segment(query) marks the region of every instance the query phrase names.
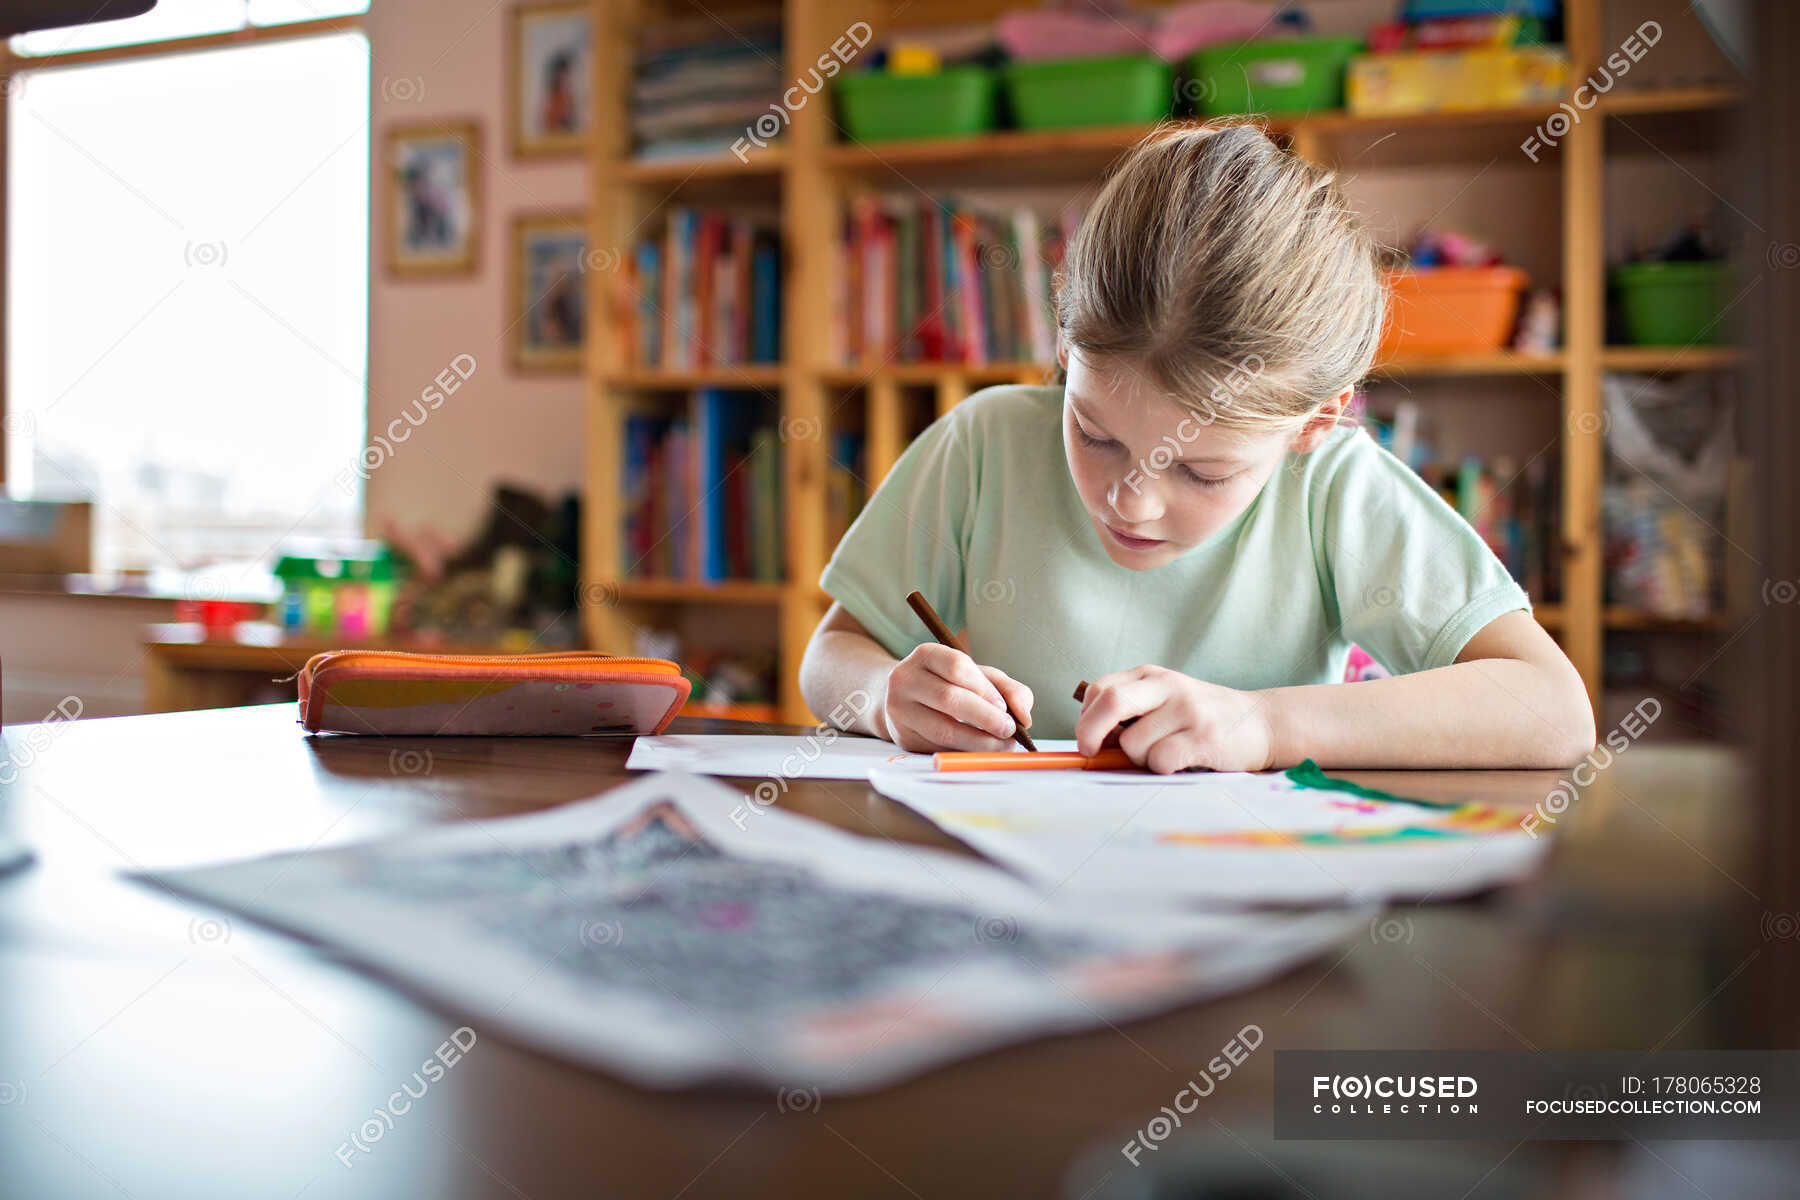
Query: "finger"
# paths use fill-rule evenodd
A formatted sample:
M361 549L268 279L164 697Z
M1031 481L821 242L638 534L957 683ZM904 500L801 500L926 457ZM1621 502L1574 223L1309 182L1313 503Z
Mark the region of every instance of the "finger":
M1157 744L1175 735L1185 732L1192 732L1187 716L1175 704L1165 704L1139 718L1123 729L1118 742L1135 763L1147 766L1150 752Z
M939 713L949 719L996 738L1011 738L1014 726L998 693L967 656L956 650L934 644L926 644L917 648L902 665L908 668L898 692L898 699L915 703ZM948 677L972 682L981 692L973 691ZM983 697L991 693L991 701Z
M1198 748L1194 737L1190 731L1184 729L1163 738L1150 746L1141 764L1154 773L1167 774L1184 770L1196 764L1198 757Z
M998 752L1009 749L1011 744L1006 738L990 736L975 728L957 721L924 704L907 704L903 710L900 720L922 744L919 748L923 750L952 750Z
M934 652L921 656L921 662L930 672L984 700L998 710L1004 711L1005 703L997 689L981 669L966 653L946 647L934 646Z
M925 703L953 720L998 738L1013 738L1013 719L1003 706L996 707L965 687L942 683L925 693Z
M1022 727L1029 728L1031 723L1030 715L1035 697L1029 687L1013 679L997 667L983 666L979 668L1001 693L1007 705L1018 718Z
M1128 670L1109 673L1085 684L1081 702L1083 714L1108 691L1115 690L1123 685L1152 677L1154 670L1146 665Z
M1122 721L1143 715L1155 709L1167 699L1170 690L1166 681L1154 676L1109 677L1090 686L1076 729L1078 746L1083 754L1096 753L1107 735Z
M973 691L938 677L932 677L913 697L925 706L955 721L997 738L1005 739L1012 737L1014 722L1002 707L995 707Z

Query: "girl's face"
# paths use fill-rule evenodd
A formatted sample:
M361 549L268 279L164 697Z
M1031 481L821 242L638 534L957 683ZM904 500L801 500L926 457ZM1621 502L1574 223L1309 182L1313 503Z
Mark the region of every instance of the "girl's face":
M1205 410L1182 404L1133 366L1113 360L1088 361L1075 349L1061 357L1067 371L1063 434L1070 473L1101 543L1115 563L1132 570L1160 568L1227 526L1252 503L1290 449L1310 450L1332 426L1347 394L1330 403L1299 433L1248 434L1222 430L1207 421Z

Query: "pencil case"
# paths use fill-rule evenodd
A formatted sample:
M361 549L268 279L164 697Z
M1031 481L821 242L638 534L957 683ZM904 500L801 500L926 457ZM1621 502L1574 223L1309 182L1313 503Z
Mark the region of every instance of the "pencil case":
M676 663L661 659L618 657L584 651L506 656L448 655L372 650L346 650L315 654L297 676L300 722L308 732L386 735L580 736L648 734L661 732L683 706L691 689Z

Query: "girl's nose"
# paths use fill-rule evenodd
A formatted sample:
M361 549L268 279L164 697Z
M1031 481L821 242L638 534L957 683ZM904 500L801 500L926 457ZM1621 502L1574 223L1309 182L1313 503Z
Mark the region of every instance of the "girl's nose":
M1143 477L1141 473L1134 473L1128 477L1115 481L1109 489L1107 496L1108 503L1123 521L1135 525L1153 522L1161 518L1165 507L1160 498L1160 492L1155 482Z

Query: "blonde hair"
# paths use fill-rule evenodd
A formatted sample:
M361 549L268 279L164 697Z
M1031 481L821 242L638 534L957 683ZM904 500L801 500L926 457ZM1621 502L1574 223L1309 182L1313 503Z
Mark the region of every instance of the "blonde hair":
M1087 358L1115 358L1142 369L1184 404L1225 429L1252 432L1296 428L1327 400L1360 381L1373 364L1386 306L1377 247L1348 207L1334 174L1278 147L1261 127L1239 121L1158 128L1128 152L1106 183L1071 242L1057 283L1056 314L1063 339Z

